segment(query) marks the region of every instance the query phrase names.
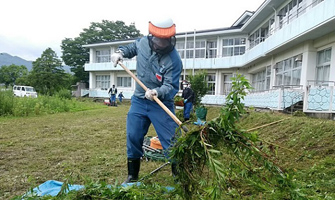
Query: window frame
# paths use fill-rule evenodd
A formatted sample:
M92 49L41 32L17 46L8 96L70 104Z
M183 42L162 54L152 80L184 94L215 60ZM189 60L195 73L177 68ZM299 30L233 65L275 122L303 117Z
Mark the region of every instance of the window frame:
M177 42L176 45L176 49L182 59L184 59L185 58L185 54L186 52L186 59L190 59L194 58L193 54L194 55L195 54L195 58L206 58L206 52L207 48L206 47L207 45L206 40L196 40L195 43L195 49L194 46L194 40L187 40L186 43L186 51L185 48L185 41Z
M222 41L222 57L228 57L242 55L245 53L246 49L246 38L242 37L237 37L233 38L223 38Z
M218 47L217 49L218 45L218 44L216 40L215 41L213 40L209 40L208 42L207 40L206 49L206 58L215 58L217 57Z
M111 50L109 49L99 49L101 50L96 50L96 63L104 63L111 62Z
M234 77L234 74L230 73L226 73L224 74L223 75L223 95L228 95L231 91L232 86L232 82L231 78Z
M119 76L117 77L116 86L118 87L127 88L131 88L132 86L132 78L129 76Z
M318 83L319 82L325 82L329 81L330 76L330 72L331 58L332 48L327 48L317 52L317 56L315 72L315 78L317 85ZM322 77L320 80L320 73L319 75L320 70L322 73ZM328 57L325 56L327 56L326 53L328 53ZM330 59L327 59L328 58Z
M290 85L300 85L301 83L301 77L302 61L297 59L298 57L302 57L301 53L300 55L295 56L281 61L276 63L276 68L275 66L276 71L275 76L275 86ZM297 70L299 75L294 76L294 73L292 72L297 72ZM299 80L300 81L295 81L295 80ZM296 78L296 79L293 78L297 77ZM296 83L299 82L298 84Z
M206 75L206 79L208 90L206 94L209 95L215 95L216 81L216 74L214 73L209 73Z
M110 87L110 75L96 75L95 78L96 88L106 89Z
M265 91L270 89L271 73L271 66L266 66L264 69L254 74L252 74L252 86L254 91Z

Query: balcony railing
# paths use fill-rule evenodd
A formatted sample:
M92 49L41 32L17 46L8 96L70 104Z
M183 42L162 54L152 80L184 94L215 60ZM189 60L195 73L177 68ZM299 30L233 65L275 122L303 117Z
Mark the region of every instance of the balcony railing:
M325 86L335 86L335 81L328 81L312 80L308 80L307 82L309 87L312 86L320 86L318 87Z

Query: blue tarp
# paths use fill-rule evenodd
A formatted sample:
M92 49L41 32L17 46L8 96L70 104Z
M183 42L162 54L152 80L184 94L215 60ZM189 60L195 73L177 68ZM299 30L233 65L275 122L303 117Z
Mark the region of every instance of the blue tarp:
M49 180L45 182L37 187L33 189L33 192L39 196L47 196L45 195L55 196L59 193L63 184L63 182L53 180ZM68 185L69 190L67 192L74 190L79 190L84 188L84 186L82 185ZM123 187L132 186L132 185L136 184L138 185L142 183L138 182L134 182L136 183L132 183L122 184L121 187ZM173 190L175 188L171 187L166 187L168 190L169 191ZM29 195L29 192L28 194L25 195Z
M35 193L39 196L43 196L47 195L56 196L59 192L60 191L63 184L63 182L53 180L49 180L45 182L37 187L33 189L34 193ZM74 190L79 190L85 187L81 185L69 185L69 191Z

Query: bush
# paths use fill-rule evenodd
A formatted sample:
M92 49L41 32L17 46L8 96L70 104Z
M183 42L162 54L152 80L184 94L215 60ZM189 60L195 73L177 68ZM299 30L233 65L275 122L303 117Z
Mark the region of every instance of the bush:
M32 114L33 113L34 113L35 104L39 101L38 100L37 98L22 97L15 97L14 102L13 111L13 115L16 116L27 116Z
M78 101L75 99L70 98L70 99L66 98L66 92L61 92L62 95L48 96L41 95L36 98L23 97L23 98L18 97L14 97L12 91L0 91L0 116L14 116L21 117L35 115L50 114L64 112L79 111L91 109L100 106L104 106L101 104L95 104L91 102L85 101Z
M11 115L12 115L13 111L14 103L14 96L12 91L10 90L0 90L0 116Z
M70 99L72 98L71 91L64 88L55 93L55 97L56 96L62 99Z

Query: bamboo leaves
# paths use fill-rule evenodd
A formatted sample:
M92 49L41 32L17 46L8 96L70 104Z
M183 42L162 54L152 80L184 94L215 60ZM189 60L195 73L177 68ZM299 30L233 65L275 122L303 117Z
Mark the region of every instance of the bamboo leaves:
M179 138L172 150L171 157L179 163L178 169L179 173L179 179L183 188L186 199L193 199L197 197L209 196L213 199L219 198L223 195L232 195L231 190L235 194L243 195L245 191L241 189L241 186L258 188L257 190L262 191L281 190L282 198L292 197L292 194L300 196L298 192L294 192L295 188L292 183L293 180L288 178L280 166L278 166L274 157L265 152L269 152L259 139L256 132L249 133L240 128L236 125L242 115L246 113L245 107L242 101L247 92L251 87L246 78L240 75L232 78L232 90L226 98L226 105L222 107L220 116L214 120L207 123L206 125L194 130ZM201 179L206 179L207 186L198 184ZM270 197L273 193L269 192Z

